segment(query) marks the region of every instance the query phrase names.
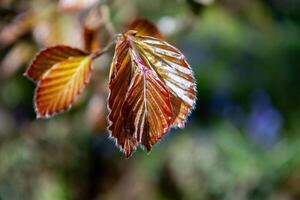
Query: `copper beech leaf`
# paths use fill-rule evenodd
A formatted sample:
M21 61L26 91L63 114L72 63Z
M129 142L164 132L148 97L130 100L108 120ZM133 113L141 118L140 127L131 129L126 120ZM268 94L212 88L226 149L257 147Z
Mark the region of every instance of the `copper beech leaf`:
M38 83L35 91L34 104L37 116L38 117L48 117L60 112L68 110L84 89L90 78L92 67L92 57L87 53L78 49L61 45L48 48L40 52L33 61L26 72L25 75Z
M186 61L184 56L179 50L162 40L153 37L137 34L137 31L130 31L119 36L115 49L115 53L111 67L109 84L110 94L108 100L109 113L108 117L110 134L115 140L117 144L126 156L130 156L139 144L145 147L149 151L156 142L173 126L182 128L189 113L193 107L195 102L195 84L191 68Z

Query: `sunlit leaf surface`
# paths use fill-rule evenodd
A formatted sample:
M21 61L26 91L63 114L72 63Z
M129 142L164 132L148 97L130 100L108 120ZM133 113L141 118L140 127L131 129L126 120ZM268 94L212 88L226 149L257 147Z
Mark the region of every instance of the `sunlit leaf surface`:
M150 151L153 145L168 131L171 126L183 127L186 119L195 102L195 84L191 69L181 52L166 42L156 38L147 36L137 35L135 31L128 31L127 33L120 36L118 40L112 65L110 75L110 95L108 100L110 113L108 117L110 124L109 129L113 138L127 156L130 156L139 143Z
M69 109L89 81L92 67L91 62L92 60L89 54L77 49L65 46L55 46L42 51L38 54L26 73L27 76L32 79L38 81L34 101L37 117L49 117L56 113Z

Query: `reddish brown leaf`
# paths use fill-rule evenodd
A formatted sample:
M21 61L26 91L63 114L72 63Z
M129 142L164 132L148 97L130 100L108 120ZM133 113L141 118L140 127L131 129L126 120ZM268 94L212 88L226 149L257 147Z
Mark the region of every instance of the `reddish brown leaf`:
M89 52L94 52L98 50L98 36L97 38L98 31L94 29L90 29L86 27L85 27L83 31L84 45L84 49Z
M34 99L35 109L38 117L48 117L59 112L69 109L83 90L89 81L92 67L91 65L92 59L90 55L78 49L76 49L66 46L57 46L55 47L51 47L40 52L35 59L27 71L27 76L32 79L38 81Z
M132 62L129 53L129 43L123 38L117 42L115 50L115 54L112 63L110 73L110 80L109 87L110 91L108 103L109 113L108 117L109 121L109 129L113 138L116 139L116 142L128 157L131 155L132 151L136 149L137 142L136 138L132 135L125 129L124 122L124 117L122 114L122 109L131 80L133 72L133 68L131 66Z
M167 132L171 122L172 114L171 105L169 99L169 95L167 89L164 85L162 81L151 71L146 68L142 62L138 64L136 62L138 68L133 76L131 85L127 93L122 110L122 116L126 116L126 120L124 122L124 127L130 134L135 136L138 142L145 146L148 151L150 151L153 145Z
M170 126L174 126L183 127L188 114L195 103L195 84L191 69L181 52L169 44L161 40L152 37L137 35L135 31L130 31L120 36L118 40L110 73L110 93L108 101L110 113L108 117L110 125L109 128L111 135L124 153L129 157L139 144L144 145L149 152L153 145L169 130Z
M98 34L102 25L103 25L103 17L97 7L95 7L89 11L83 23L83 33L84 49L89 52L94 52L98 50L99 49L99 45Z
M194 80L193 73L189 65L186 61L184 55L177 49L164 41L149 37L141 36L131 37L133 44L135 44L140 52L142 58L147 61L152 70L156 71L158 75L163 81L168 89L170 93L170 99L172 106L173 112L173 116L172 125L177 127L183 128L188 115L195 102L195 84Z
M128 30L133 30L137 31L136 35L140 35L149 36L164 40L164 36L162 35L158 29L153 23L146 19L139 19L134 21L128 26Z

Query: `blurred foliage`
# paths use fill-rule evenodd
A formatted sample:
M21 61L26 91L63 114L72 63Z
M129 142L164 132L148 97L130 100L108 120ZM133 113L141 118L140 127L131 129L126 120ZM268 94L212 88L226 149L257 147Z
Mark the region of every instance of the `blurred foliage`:
M139 151L127 160L108 138L105 119L106 115L105 104L107 93L106 85L111 54L102 57L95 66L91 84L71 111L47 120L36 120L32 104L34 84L27 80L22 75L34 54L39 49L51 45L62 43L79 47L83 44L81 36L81 25L88 11L69 11L58 7L58 1L44 0L1 0L0 5L0 176L0 200L35 199L41 200L48 199L64 200L69 199L225 199L231 200L256 199L300 199L300 88L299 69L300 49L300 2L295 0L246 0L242 1L224 0L178 0L174 1L154 0L149 1L143 0L124 1L120 0L100 0L100 4L93 4L93 9L100 9L104 25L100 37L100 47L114 31L122 31L130 21L138 17L145 17L154 21L170 42L181 49L188 59L194 70L197 81L198 96L197 105L189 120L185 129L171 131L149 154Z

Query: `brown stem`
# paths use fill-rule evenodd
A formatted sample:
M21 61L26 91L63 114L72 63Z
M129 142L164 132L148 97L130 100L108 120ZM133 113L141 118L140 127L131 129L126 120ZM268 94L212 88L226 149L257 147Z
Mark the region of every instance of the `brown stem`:
M108 52L115 44L116 42L116 37L114 37L114 39L110 42L102 49L100 49L91 54L93 60Z

